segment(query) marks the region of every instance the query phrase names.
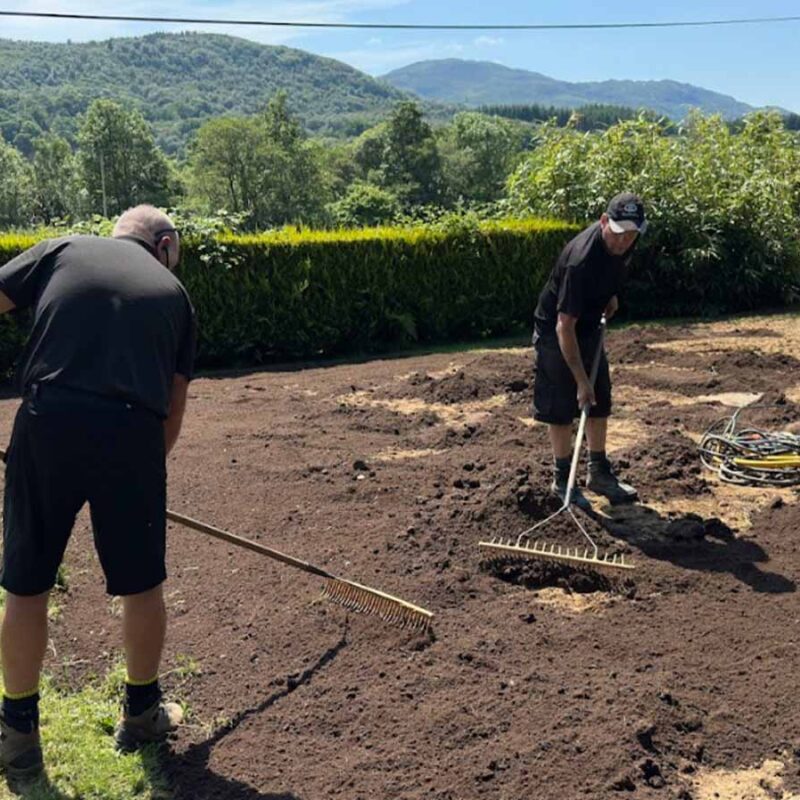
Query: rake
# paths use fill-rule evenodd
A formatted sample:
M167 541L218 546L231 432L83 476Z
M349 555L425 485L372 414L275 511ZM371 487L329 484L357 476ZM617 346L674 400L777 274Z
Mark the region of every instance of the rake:
M267 557L325 579L325 585L322 591L325 598L351 611L361 614L369 614L379 617L388 624L423 632L427 631L433 620L433 613L400 598L336 576L319 567L261 544L215 527L167 509L167 518L184 526Z
M258 543L189 517L167 509L167 518L186 527L259 554L314 575L324 578L323 597L353 612L377 616L387 624L424 633L429 630L434 616L432 612L401 599L380 591L334 575L321 568ZM5 461L7 452L0 447L0 460Z
M323 588L324 597L350 611L377 616L388 624L416 631L425 632L431 627L433 613L409 602L380 591L334 575L319 567L268 547L168 509L166 514L167 518L186 527L229 543L252 551L311 574L324 578L326 582Z
M564 502L558 510L513 538L495 537L490 541L479 542L479 548L486 553L488 561L500 564L515 562L539 561L553 563L579 569L616 575L621 571L633 570L634 566L626 561L622 554L600 554L598 546L574 512L571 499L576 480L581 448L590 407L587 403L581 411ZM570 516L588 543L588 547L569 547L541 541L537 538L544 527L563 514ZM599 338L590 373L590 382L594 387L603 350L606 319L603 315L599 328Z

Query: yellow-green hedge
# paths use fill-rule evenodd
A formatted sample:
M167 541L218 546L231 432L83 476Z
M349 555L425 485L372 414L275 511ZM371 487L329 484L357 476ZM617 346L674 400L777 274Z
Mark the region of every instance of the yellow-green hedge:
M477 224L466 222L408 228L381 228L347 231L299 231L291 229L250 236L186 237L180 274L197 309L200 325L199 363L204 366L226 366L357 352L373 352L415 342L429 342L499 335L531 325L536 294L563 245L578 229L574 226L555 221L517 220ZM20 344L21 332L17 322L4 322L0 331L0 369L7 370ZM0 236L0 264L5 262L36 240L33 236Z

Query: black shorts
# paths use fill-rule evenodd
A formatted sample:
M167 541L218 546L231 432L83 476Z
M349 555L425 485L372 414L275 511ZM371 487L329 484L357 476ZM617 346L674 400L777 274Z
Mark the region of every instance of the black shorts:
M535 419L549 424L562 425L569 424L580 415L577 399L577 385L571 371L564 358L556 339L541 337L535 343L536 357L533 410ZM605 352L603 351L594 387L596 403L589 412L589 417L604 418L611 415L611 383L608 364ZM590 374L592 364L598 341L596 337L579 341L580 350L586 373Z
M159 586L165 580L166 476L163 420L151 412L118 400L54 386L40 385L22 402L17 414L7 456L5 480L2 587L17 595L34 595L52 589L76 516L85 502L89 502L95 543L110 595L131 595Z

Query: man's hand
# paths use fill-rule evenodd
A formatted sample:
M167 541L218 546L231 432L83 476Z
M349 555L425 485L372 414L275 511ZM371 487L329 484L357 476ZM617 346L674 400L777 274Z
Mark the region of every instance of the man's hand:
M587 406L593 406L596 404L596 400L594 390L590 382L587 380L578 384L578 388L577 397L578 405L581 411Z
M615 294L610 300L605 309L604 313L606 320L610 320L616 313L619 305L617 296Z

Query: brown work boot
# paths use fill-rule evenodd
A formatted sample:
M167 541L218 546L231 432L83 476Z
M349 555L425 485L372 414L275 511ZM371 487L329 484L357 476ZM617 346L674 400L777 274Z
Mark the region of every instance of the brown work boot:
M114 731L117 749L126 752L132 751L147 743L158 742L165 740L168 734L176 729L183 719L183 711L180 705L176 703L159 701L144 712L136 716L129 716L126 712Z
M43 772L43 759L38 727L32 733L22 733L10 726L0 714L0 771L5 772L7 777L10 782L33 780Z

